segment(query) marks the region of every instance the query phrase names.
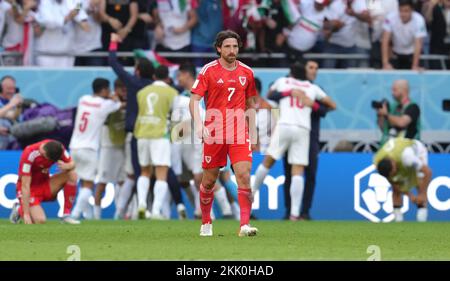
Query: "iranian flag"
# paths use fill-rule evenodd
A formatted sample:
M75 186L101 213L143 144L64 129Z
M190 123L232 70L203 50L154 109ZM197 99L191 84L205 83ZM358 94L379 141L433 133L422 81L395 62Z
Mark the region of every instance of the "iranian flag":
M284 14L288 20L290 24L293 24L297 22L301 15L300 12L300 0L281 0L281 3Z
M164 65L168 67L171 74L177 71L180 65L172 63L165 58L159 55L159 54L152 50L146 50L138 49L133 51L136 58L146 58L150 60L155 68L161 65Z

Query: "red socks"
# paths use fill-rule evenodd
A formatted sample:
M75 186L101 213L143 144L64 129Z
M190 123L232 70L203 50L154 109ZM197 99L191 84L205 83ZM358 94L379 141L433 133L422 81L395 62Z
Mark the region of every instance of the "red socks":
M251 212L252 203L251 198L251 189L244 188L240 187L238 187L238 200L240 208L240 226L244 225L249 224Z
M203 187L202 183L200 186L200 206L202 213L202 224L207 224L207 223L211 224L211 217L210 215L213 202L214 198L214 188L209 190Z
M70 215L73 204L75 200L76 192L76 185L68 183L66 183L63 190L64 194L64 215Z

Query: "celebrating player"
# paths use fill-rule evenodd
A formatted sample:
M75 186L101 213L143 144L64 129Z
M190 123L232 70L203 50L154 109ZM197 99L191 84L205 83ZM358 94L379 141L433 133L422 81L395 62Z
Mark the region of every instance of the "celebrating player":
M61 143L53 140L49 139L27 146L21 155L19 167L19 177L17 183L17 195L19 203L14 204L10 218L11 223L18 223L21 217L25 224L41 224L46 222L46 214L40 204L47 201L54 201L59 191L64 188L64 212L63 221L72 224L79 224L79 221L73 220L70 216L71 209L75 198L77 177L74 170L75 164ZM61 172L52 176L49 175L49 169L55 162Z
M292 165L291 171L292 177L290 192L291 194L291 210L290 215L292 220L298 220L304 188L304 181L303 177L304 169L309 163L309 148L311 121L311 113L314 100L319 100L326 106L332 110L336 108L336 104L320 88L306 80L306 71L304 65L300 63L294 63L290 69L290 77L284 77L280 78L271 86L270 91L274 91L283 92L287 94L292 94L280 100L280 117L278 121L263 163L259 165L256 171L256 176L253 188L253 192L258 191L270 169L276 161L281 158L287 150L288 152L288 163ZM292 96L295 92L299 96Z
M374 162L380 175L384 176L391 184L393 189L393 200L395 221L399 222L404 220L401 212L402 200L402 194L408 194L412 202L417 204L418 208L417 213L417 221L427 221L427 188L431 179L432 172L428 165L428 152L426 148L420 141L403 138L396 138L388 141L376 154L374 158ZM412 188L417 186L419 195L415 196L410 192Z
M253 70L236 59L242 43L239 35L232 31L226 30L218 33L215 42L216 53L221 57L205 65L199 74L191 90L190 109L191 115L194 121L195 131L198 137L203 139L203 157L202 161L203 175L200 190L200 199L202 215L202 224L200 230L200 236L213 236L210 212L214 197L214 187L221 167L225 166L227 162L227 155L229 156L235 173L238 185L238 199L240 206L240 227L239 236L255 236L258 229L249 225L252 201L250 185L250 175L252 156L248 125L246 119L245 111L253 102L253 98L256 94ZM200 116L199 101L205 97L206 109L206 119L204 125Z
M97 155L100 147L100 142L101 130L104 123L109 114L120 109L121 105L120 101L110 99L110 84L108 80L102 78L98 78L94 80L92 85L94 94L82 96L79 101L73 134L70 143L70 147L76 166L77 175L80 177L81 187L72 215L74 219L78 219L83 212L87 218L93 218L92 209L88 201L93 192L94 182L98 165Z

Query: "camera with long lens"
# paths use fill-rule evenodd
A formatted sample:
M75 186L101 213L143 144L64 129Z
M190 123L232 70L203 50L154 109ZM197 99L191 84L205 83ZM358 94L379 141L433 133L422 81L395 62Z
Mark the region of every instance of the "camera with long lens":
M380 101L373 100L371 104L372 108L377 110L383 107L383 103L384 104L388 105L390 103L385 99L383 99Z

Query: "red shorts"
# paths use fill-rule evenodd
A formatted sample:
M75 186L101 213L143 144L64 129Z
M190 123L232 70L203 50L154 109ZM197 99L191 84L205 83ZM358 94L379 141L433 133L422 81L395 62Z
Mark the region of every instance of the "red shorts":
M227 165L227 155L229 155L232 164L243 161L252 162L252 152L250 143L247 137L244 144L217 144L215 143L211 144L203 143L203 154L202 169L210 169L214 168L223 167Z
M41 204L43 202L56 200L54 195L53 197L50 186L50 182L49 180L38 184L32 185L30 188L30 197L29 206L36 206ZM20 204L22 207L22 193L20 185L18 183L17 190L17 198L19 198Z

